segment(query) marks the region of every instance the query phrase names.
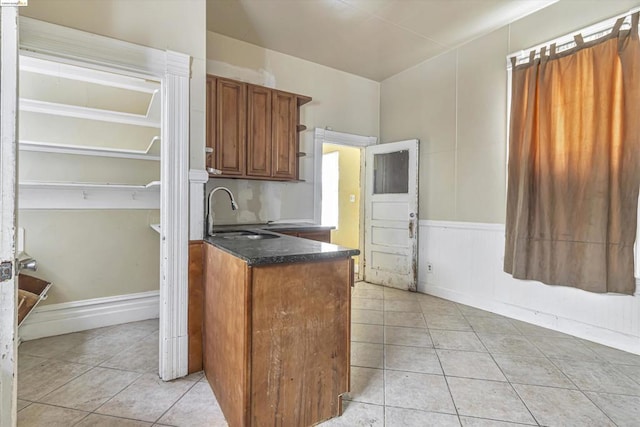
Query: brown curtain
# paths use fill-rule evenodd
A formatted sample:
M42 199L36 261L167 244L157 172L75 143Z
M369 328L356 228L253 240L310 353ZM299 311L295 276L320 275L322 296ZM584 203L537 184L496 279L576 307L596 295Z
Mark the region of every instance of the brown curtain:
M537 280L547 284L570 286L597 293L612 292L633 295L635 288L633 247L636 234L638 191L640 180L640 43L638 37L638 14L633 14L631 30L621 31L621 18L610 35L585 44L580 36L576 37L577 48L557 54L553 45L549 53L542 49L540 59L530 58L529 63L513 67L504 270L516 278Z

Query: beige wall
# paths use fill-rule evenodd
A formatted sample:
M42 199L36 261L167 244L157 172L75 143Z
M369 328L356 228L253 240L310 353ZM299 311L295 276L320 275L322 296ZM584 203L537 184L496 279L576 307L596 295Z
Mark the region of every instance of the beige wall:
M54 283L44 304L59 303L156 290L159 290L159 234L150 228L148 224L159 219L159 210L20 210L18 220L19 226L25 228L26 251L38 261L38 272L24 272Z
M339 152L339 181L338 185L339 197L338 228L331 231L331 242L335 244L351 248L360 249L360 210L361 196L360 189L361 185L360 178L361 152L359 148L347 146L331 144L323 144L323 154L335 152ZM359 257L354 257L356 265L359 263ZM352 203L351 199L352 195L356 198Z
M313 128L330 127L336 131L374 136L378 136L379 114L379 83L370 80L214 33L207 32L207 72L213 74L313 97L313 101L301 107L301 122L309 129L301 134L301 150L308 154L301 159L301 177L306 183L280 183L240 180L210 179L207 190L219 185L229 186L238 198L239 211L231 212L224 201L224 195L216 195L221 201L215 204L216 219L221 223L238 222L262 222L272 220L301 219L313 219Z
M505 218L505 197L507 113L506 109L507 93L506 55L582 28L614 15L625 12L638 5L638 1L561 0L557 3L478 39L396 75L381 83L381 118L380 123L381 141L386 142L418 137L421 141L420 150L420 219L503 223Z

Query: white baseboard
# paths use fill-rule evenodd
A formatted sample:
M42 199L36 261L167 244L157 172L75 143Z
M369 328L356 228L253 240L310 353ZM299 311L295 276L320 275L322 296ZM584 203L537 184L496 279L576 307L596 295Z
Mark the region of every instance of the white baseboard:
M493 300L471 296L421 282L421 292L438 297L484 310L504 316L553 330L636 354L640 354L640 342L637 336L627 334L563 317L557 315L499 302Z
M562 286L550 286L534 281L518 280L503 272L504 242L504 225L442 221L420 221L419 278L418 291L513 318L640 355L640 285L635 295L599 294ZM431 265L431 272L426 268Z
M35 308L19 329L20 341L26 341L46 337L53 336L124 323L151 319L159 317L159 291L146 292L131 294L48 305Z

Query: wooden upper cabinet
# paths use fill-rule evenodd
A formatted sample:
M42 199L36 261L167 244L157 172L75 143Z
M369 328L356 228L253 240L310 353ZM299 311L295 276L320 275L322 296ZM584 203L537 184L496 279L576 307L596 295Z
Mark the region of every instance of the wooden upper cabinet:
M247 84L227 79L217 78L216 91L216 127L214 151L216 162L216 169L220 170L222 175L234 175L241 176L245 175L246 169L246 97Z
M307 128L299 123L299 107L312 98L219 77L207 75L207 127L206 162L208 172L212 176L284 181L298 179L298 170L299 132Z
M288 93L278 91L274 91L272 101L272 133L273 155L273 176L278 178L293 179L297 178L297 100L295 95Z
M246 175L256 177L271 177L272 167L272 90L264 87L249 84L247 94L247 168Z

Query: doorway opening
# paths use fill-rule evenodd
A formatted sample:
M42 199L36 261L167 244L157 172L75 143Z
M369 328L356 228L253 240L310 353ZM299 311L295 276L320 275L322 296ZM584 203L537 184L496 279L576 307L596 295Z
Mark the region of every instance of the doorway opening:
M160 235L150 226L160 223L161 80L150 76L139 76L60 61L54 58L21 54L19 70L19 150L18 163L19 203L16 217L19 230L18 250L34 258L33 272L24 272L25 277L34 277L54 283L42 308L52 309L83 301L90 314L76 320L70 331L48 322L41 316L31 317L20 329L21 340L30 340L62 333L94 328L105 323L145 320L159 316L160 262ZM98 322L90 309L98 303L107 304L114 298L147 302L145 309L121 313L115 318ZM65 317L71 319L72 313L64 312Z
M335 227L331 233L331 242L338 245L363 250L360 246L360 235L362 231L360 218L361 206L361 190L362 186L361 177L362 148L330 143L322 143L322 213L321 217L322 225L327 225ZM354 268L357 275L360 270L360 257L355 256L354 261Z

